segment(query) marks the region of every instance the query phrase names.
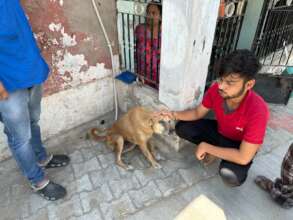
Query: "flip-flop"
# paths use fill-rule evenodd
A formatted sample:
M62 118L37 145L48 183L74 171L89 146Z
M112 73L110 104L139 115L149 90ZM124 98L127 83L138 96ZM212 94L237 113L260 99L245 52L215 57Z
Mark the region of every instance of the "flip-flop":
M51 155L45 163L40 164L40 166L46 168L46 169L49 168L53 168L62 167L68 165L70 161L70 158L66 155Z
M34 191L41 196L46 199L50 201L54 201L62 198L66 196L67 193L65 188L62 186L53 182L48 180L45 184L40 187L39 187L32 185L31 186Z

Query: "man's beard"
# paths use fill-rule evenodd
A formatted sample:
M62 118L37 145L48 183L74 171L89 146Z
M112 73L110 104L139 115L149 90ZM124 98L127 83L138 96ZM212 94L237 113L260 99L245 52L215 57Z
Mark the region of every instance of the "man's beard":
M224 100L233 99L233 98L237 98L243 95L245 91L245 86L243 85L241 89L237 94L230 96L225 96L225 97L220 94L225 94L224 91L219 89L220 90L218 90L220 95L221 95Z

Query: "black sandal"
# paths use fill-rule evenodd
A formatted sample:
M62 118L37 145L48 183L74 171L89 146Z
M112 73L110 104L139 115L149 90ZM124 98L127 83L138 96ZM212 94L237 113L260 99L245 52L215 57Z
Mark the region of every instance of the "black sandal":
M34 191L44 198L50 201L55 201L62 198L66 196L67 192L65 188L64 187L60 185L55 183L48 180L43 186L39 187L37 187L33 185L31 186Z
M45 163L39 165L42 167L47 168L52 168L63 167L69 164L70 160L70 158L66 155L51 155Z

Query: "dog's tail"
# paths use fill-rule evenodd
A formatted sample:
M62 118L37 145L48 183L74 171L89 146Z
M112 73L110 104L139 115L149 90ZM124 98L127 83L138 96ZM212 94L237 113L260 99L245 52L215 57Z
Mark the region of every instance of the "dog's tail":
M98 134L102 132L97 128L93 128L88 132L87 133L87 139L93 139L97 141L106 141L107 137L108 136L101 136Z

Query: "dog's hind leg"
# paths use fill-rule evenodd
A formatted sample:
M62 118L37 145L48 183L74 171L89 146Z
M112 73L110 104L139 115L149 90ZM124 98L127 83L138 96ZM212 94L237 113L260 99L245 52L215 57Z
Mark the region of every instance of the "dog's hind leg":
M149 161L151 163L152 167L159 169L161 168L161 166L154 158L152 154L149 150L147 146L147 143L144 142L144 143L139 144L139 148L140 148L142 152Z
M127 148L127 149L122 152L122 154L129 152L135 149L136 145L136 144L131 143L131 146Z
M116 149L116 163L121 167L127 170L132 170L133 168L132 166L128 165L127 165L123 162L121 157L122 155L124 144L124 138L120 135L115 135L113 138L113 142L114 142L116 146L115 151Z

